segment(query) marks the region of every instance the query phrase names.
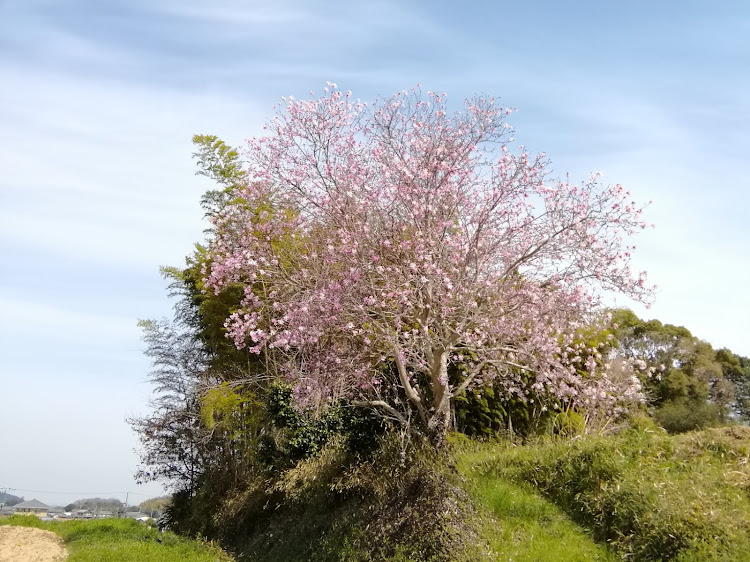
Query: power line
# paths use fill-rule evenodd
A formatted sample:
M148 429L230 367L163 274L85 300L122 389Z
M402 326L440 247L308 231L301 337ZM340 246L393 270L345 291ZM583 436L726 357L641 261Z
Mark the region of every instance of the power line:
M8 487L3 489L7 491L11 491L31 493L66 495L76 495L83 496L87 495L92 496L117 495L125 495L130 494L142 496L151 496L147 494L129 491L115 492L63 492L49 491L35 490L21 489Z

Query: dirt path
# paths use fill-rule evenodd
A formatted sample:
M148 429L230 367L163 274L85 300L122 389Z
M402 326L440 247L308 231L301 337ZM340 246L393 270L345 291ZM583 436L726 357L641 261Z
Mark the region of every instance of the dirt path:
M67 553L59 536L49 531L39 529L13 526L0 526L0 562L58 562L67 559Z

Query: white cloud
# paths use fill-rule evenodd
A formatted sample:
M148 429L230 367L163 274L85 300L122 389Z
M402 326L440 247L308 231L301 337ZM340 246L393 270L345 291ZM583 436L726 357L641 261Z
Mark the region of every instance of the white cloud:
M138 340L141 335L133 317L124 315L120 316L104 313L95 314L77 309L51 305L41 300L30 300L15 298L8 296L0 296L0 310L2 310L2 323L0 323L0 337L6 341L14 341L19 342L27 338L34 342L46 341L45 345L50 345L50 335L57 344L74 343L84 345L88 342L95 345L105 333L109 341Z
M190 139L195 132L217 132L236 136L253 128L241 124L254 121L252 101L242 102L217 94L193 94L164 89L148 89L113 83L99 83L5 66L4 74L14 86L0 90L0 123L9 124L0 128L0 165L5 172L0 180L4 202L0 217L0 234L19 248L39 248L90 261L135 266L155 267L166 261L180 259L189 249L190 242L200 240L204 226L198 201L207 184L194 176Z
M272 3L264 2L248 2L236 0L224 0L208 3L197 0L168 1L146 7L159 13L175 17L191 19L201 24L217 23L230 26L263 25L274 25L306 22L311 13L296 2L278 1Z

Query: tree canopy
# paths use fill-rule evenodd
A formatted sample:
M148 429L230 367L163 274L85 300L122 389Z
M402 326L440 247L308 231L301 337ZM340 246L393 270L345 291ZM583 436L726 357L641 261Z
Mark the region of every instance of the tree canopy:
M378 410L402 424L416 426L438 441L448 428L452 400L468 388L498 382L507 394L548 396L550 403L573 398L612 407L614 398L637 399L638 379L623 377L616 386L597 359L598 349L587 349L577 331L592 321L601 290L620 292L640 301L649 299L644 273L634 274L628 266L634 248L625 240L646 226L641 217L642 209L622 186L602 186L596 173L580 185L548 179L545 156L510 150L511 134L505 118L511 112L489 97L466 100L463 111L448 115L445 96L415 89L369 104L356 101L330 84L322 98L300 101L286 98L266 127L269 135L248 141L246 181L214 216L205 283L216 292L238 285L244 288L239 309L228 318L227 328L237 347L263 354L275 375L293 381L298 405L314 408L343 397ZM461 364L460 376L449 381L450 366Z
M617 345L617 353L632 359L645 362L655 375L644 379L647 403L653 408L658 422L671 431L683 431L748 418L748 386L750 382L750 370L742 366L747 359L736 355L726 348L715 350L709 343L696 338L686 327L663 323L658 320L641 320L631 310L615 310L612 319Z

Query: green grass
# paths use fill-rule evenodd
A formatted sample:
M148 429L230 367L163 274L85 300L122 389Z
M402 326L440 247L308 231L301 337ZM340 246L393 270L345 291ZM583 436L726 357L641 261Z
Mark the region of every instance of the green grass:
M0 525L12 525L38 528L51 531L61 536L69 553L68 562L177 562L232 562L232 558L214 545L180 537L171 533L163 533L142 523L128 519L122 519L51 521L42 521L32 516L12 516L0 520Z
M558 507L526 485L515 483L493 474L485 474L475 468L488 457L488 451L481 450L472 452L465 450L456 457L458 470L465 479L467 487L475 502L484 512L482 531L483 539L491 546L496 561L531 562L573 562L584 561L613 562L618 558L604 546L595 542L590 534L575 523Z
M511 483L497 478L487 478L476 488L477 498L491 509L494 521L485 524L483 534L495 553L498 561L512 560L516 562L543 562L614 561L615 557L603 546L595 543L587 533L572 521L557 507L533 492Z
M591 530L596 540L607 543L620 556L639 561L697 561L748 562L750 554L750 427L728 427L672 436L657 431L631 430L617 436L583 438L575 440L545 440L520 446L507 442L487 444L465 443L457 446L459 463L465 473L470 466L471 480L480 483L486 481L512 482L544 496L579 524Z

